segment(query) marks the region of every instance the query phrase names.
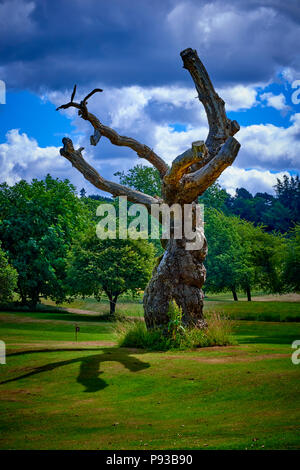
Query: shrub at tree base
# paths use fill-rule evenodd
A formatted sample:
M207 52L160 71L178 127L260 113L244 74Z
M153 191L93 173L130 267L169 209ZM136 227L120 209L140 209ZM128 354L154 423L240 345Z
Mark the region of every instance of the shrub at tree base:
M119 339L118 343L120 347L132 347L158 351L163 351L173 349L181 349L179 350L217 346L225 346L234 344L231 336L233 327L233 322L226 318L222 317L217 313L213 313L207 322L207 327L203 329L193 328L183 328L177 329L174 335L174 331L169 328L167 332L159 328L147 330L144 322L119 322L116 328Z

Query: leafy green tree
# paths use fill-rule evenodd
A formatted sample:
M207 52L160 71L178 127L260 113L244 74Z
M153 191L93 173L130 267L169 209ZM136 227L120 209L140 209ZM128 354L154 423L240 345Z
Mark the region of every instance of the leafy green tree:
M198 200L200 204L204 204L205 209L208 208L214 208L219 210L227 214L228 210L227 203L231 199L229 194L216 182L211 185L199 198Z
M262 209L257 205L255 209L257 214L254 221L258 224L263 224L266 231L279 231L283 233L287 232L291 226L292 222L292 214L289 208L285 206L278 200L274 199L272 203L269 207Z
M256 216L257 214L255 206L255 202L253 202L253 196L244 188L240 188L236 190L236 194L233 199L231 205L231 211L233 215L237 215L246 220L255 221Z
M284 261L283 276L283 282L285 285L288 291L300 292L300 224L296 224L295 227L290 230L289 235L287 242L286 257Z
M0 185L0 238L4 249L8 255L9 261L18 273L18 285L17 290L23 304L30 304L34 309L40 297L48 297L55 301L60 302L66 298L67 292L65 281L67 264L67 255L73 241L82 227L86 224L84 207L80 199L76 196L75 189L68 180L62 181L54 179L49 174L43 181L35 179L30 184L23 180L11 187L4 183Z
M286 175L284 175L282 180L277 179L277 183L274 187L278 200L281 204L288 208L291 212L291 220L294 222L300 222L300 179L298 175L289 177Z
M96 299L100 300L102 291L104 291L110 302L110 315L114 314L117 301L119 296L124 293L130 291L134 295L139 289L144 289L151 276L151 274L154 264L154 246L145 240L121 239L118 238L101 240L96 237L94 230L90 230L80 242L73 247L68 275L72 293L84 296L94 295Z
M138 191L143 192L152 196L161 196L161 181L159 173L157 169L139 164L130 169L125 173L124 171L115 173L115 176L118 176L121 184L128 186Z
M12 300L13 293L16 289L17 285L17 280L18 276L17 272L9 263L7 257L4 252L1 248L1 242L0 245L0 301L4 302Z
M279 231L283 233L287 232L292 225L300 221L299 215L300 213L300 181L298 176L294 177L290 177L284 176L282 180L278 179L277 183L274 187L277 196L275 197L267 193L257 193L254 197L244 188L240 188L236 190L236 195L232 198L226 199L225 204L231 214L240 216L241 218L252 222L256 225L264 225L264 230L269 232L274 231Z
M102 202L106 202L111 203L113 202L113 198L107 197L102 196L98 194L92 194L94 195L89 195L88 198L94 200Z
M86 191L83 187L80 191L80 196L81 198L85 198L86 196Z
M246 293L249 301L251 298L251 290L255 288L260 288L264 291L275 293L282 292L283 288L281 281L282 257L284 242L282 237L278 234L265 232L263 227L254 225L253 223L235 218L235 229L241 240L242 244L242 260L244 267L247 267L240 281L240 286Z
M241 284L241 280L248 272L248 266L244 264L244 259L241 238L235 229L236 225L234 218L225 216L222 212L217 211L216 209L207 209L205 212L205 234L209 245L209 249L206 261L207 277L205 285L207 290L211 292L220 292L228 289L232 292L234 300L237 301L237 291Z
M281 281L282 259L284 248L284 241L282 236L265 232L261 227L233 216L227 216L216 210L210 209L205 211L205 233L209 243L209 250L206 263L207 271L206 290L214 292L219 292L225 290L231 290L235 301L237 298L237 290L245 290L249 302L251 299L251 291L257 287L267 292L283 292L283 286Z
M90 222L95 224L99 219L97 215L97 208L102 204L107 204L108 202L109 201L104 201L101 199L96 199L88 197L80 198L83 205L88 216ZM109 203L111 204L115 204L114 200L110 200Z
M125 173L124 171L115 173L115 176L119 176L120 183L147 194L154 196L161 196L161 182L159 172L154 168L146 166L139 164L130 169ZM150 241L155 246L155 252L157 256L161 256L163 252L163 249L159 239L154 239ZM148 227L151 228L151 216L149 215ZM127 205L131 205L130 201Z

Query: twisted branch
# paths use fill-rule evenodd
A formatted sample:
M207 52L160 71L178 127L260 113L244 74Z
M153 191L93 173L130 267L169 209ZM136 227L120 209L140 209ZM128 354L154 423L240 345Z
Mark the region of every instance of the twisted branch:
M96 145L102 136L108 138L113 145L128 147L135 151L139 157L147 160L159 171L163 184L162 192L166 203L180 202L184 203L193 201L201 194L217 179L227 166L232 164L240 148L240 143L232 137L240 128L238 123L227 118L224 102L216 92L205 68L198 56L196 51L189 48L180 53L185 67L190 73L197 89L199 99L204 106L207 116L209 127L209 133L205 143L201 141L193 142L192 148L175 158L170 169L164 161L152 149L132 138L120 135L113 129L102 124L96 116L87 110L87 100L97 92L102 92L102 89L97 88L92 91L79 103L73 102L76 92L75 84L71 97L71 101L58 107L57 109L66 109L72 107L78 109L78 114L85 120L89 121L95 130L90 139L91 145ZM81 154L82 149L74 150L72 140L63 138L64 146L60 153L65 157L93 184L100 189L107 191L115 196L126 195L130 201L144 203L148 208L150 204L161 202L157 199L113 182L103 179L96 170L89 165L83 158Z
M189 48L181 52L181 56L183 61L183 67L189 71L195 84L198 94L199 99L204 106L209 124L209 133L205 143L203 141L199 141L192 144L192 148L177 157L173 162L171 168L167 173L164 179L165 184L177 187L177 199L182 202L190 202L194 200L201 194L217 179L227 166L231 165L236 157L240 147L239 142L232 137L240 128L238 123L227 118L224 101L219 97L214 88L207 72L196 51ZM165 192L170 195L174 200L174 190L168 191L168 187Z
M157 204L161 201L153 197L111 181L105 179L90 165L86 162L82 155L82 151L84 148L82 147L77 150L75 150L71 139L65 137L62 141L64 145L60 150L60 154L71 162L74 167L82 173L84 177L96 187L101 190L111 193L114 197L119 196L126 196L130 202L143 204L150 210L152 204Z
M203 193L208 187L212 185L225 169L232 164L236 157L240 148L240 143L233 137L229 137L220 149L217 155L212 159L203 167L196 171L189 174L184 175L181 181L183 185L183 191L188 194L190 199L192 200L196 199L198 195Z
M90 141L92 145L97 145L101 137L102 136L107 137L112 144L119 146L125 146L130 148L136 152L140 158L143 158L150 162L159 172L162 179L168 170L167 164L151 149L147 146L132 138L120 135L113 129L102 124L96 116L88 111L87 106L87 99L91 97L94 93L103 91L100 89L95 89L91 92L79 103L73 102L76 91L76 86L75 86L72 94L71 101L58 107L57 110L62 109L66 109L73 107L79 110L78 113L83 119L89 121L92 125L94 129L94 134L91 136Z
M220 147L226 140L229 137L234 135L240 128L238 123L227 118L225 108L225 103L216 92L214 88L207 72L196 51L189 48L181 52L181 56L183 61L183 67L188 70L191 75L198 93L199 100L201 101L204 106L207 115L209 126L209 133L206 141L206 145L212 158L217 154Z

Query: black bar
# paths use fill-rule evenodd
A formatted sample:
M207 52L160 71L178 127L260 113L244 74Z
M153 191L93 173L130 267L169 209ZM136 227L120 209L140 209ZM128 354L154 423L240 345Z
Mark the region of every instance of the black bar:
M60 463L64 460L69 466L74 463L77 465L90 465L95 462L97 469L108 468L137 468L137 469L166 467L186 468L203 467L208 460L210 467L214 464L220 464L222 469L226 463L232 467L232 463L240 463L244 465L246 460L248 466L252 462L259 460L260 464L266 464L270 463L270 458L274 457L278 460L279 454L284 454L286 458L290 454L294 454L293 457L298 457L300 451L294 450L287 450L283 451L273 450L222 450L220 451L208 450L119 450L115 451L111 450L84 451L80 450L47 450L43 451L37 450L0 450L0 455L2 462L6 458L10 465L17 461L21 461L23 466L28 461L32 465L37 466L44 465L46 461L48 465Z

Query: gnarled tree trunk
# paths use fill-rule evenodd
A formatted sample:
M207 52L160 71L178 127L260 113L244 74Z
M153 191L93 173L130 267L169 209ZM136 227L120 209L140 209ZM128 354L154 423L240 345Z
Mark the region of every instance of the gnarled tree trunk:
M199 99L204 106L208 118L209 132L206 141L193 142L191 148L175 158L170 168L151 148L129 137L121 136L114 130L102 124L87 108L87 101L93 94L102 90L97 88L90 93L78 104L73 101L76 91L75 86L69 103L62 105L58 109L76 108L80 116L91 123L95 131L91 138L91 144L96 145L102 136L108 138L113 145L130 147L142 158L146 159L159 171L162 184L162 200L105 179L85 161L82 155L83 147L75 151L72 141L67 138L62 139L64 146L60 151L61 155L68 159L93 185L116 196L126 196L129 201L144 204L150 213L151 206L164 203L169 205L178 204L182 207L186 204L195 204L199 195L205 191L235 159L241 146L233 136L239 129L238 123L227 118L224 101L216 93L205 68L194 49L185 49L181 54L184 68L188 70L195 84ZM148 329L157 326L165 326L169 321L168 310L170 301L174 300L182 309L184 325L201 327L206 324L203 315L203 294L201 289L205 279L205 269L203 263L207 250L205 238L200 248L188 250L186 238L178 239L172 236L167 243L164 255L155 269L144 296L145 319ZM197 236L199 235L196 220L192 222Z
M178 306L182 309L182 320L184 325L201 327L205 325L205 321L203 317L203 294L201 288L205 280L206 271L203 262L207 253L206 240L200 250L186 250L186 240L170 239L163 256L159 264L154 270L152 277L145 291L144 300L145 321L148 328L164 326L169 322L168 310L170 301L174 300Z

